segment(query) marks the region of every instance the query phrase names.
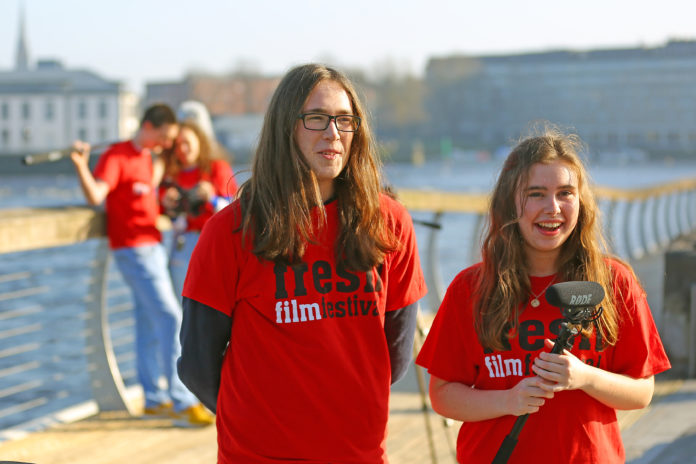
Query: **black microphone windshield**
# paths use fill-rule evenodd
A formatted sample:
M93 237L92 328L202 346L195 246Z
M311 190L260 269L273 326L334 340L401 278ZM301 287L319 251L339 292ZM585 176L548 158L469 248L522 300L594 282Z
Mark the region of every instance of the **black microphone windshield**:
M569 281L552 285L546 291L545 295L547 300L551 305L562 308L593 307L599 305L604 298L605 294L604 290L600 284L590 281Z

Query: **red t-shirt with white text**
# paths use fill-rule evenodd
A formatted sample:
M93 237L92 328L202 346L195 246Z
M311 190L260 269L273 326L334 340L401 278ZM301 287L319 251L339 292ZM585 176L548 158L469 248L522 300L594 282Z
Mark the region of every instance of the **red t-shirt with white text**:
M114 144L105 152L100 157L94 170L94 178L108 183L109 191L106 198L107 233L111 249L157 243L161 241L161 235L156 226L159 209L155 190L152 186L152 161L149 150L138 151L130 140Z
M334 246L338 230L337 200L325 205L327 223L317 235L317 243L309 244L301 264L294 268L258 259L236 230L240 219L240 204L236 202L216 214L206 223L191 259L183 295L233 317L230 344L224 359L217 408L219 463L277 463L291 460L306 463L386 463L385 443L390 385L390 360L384 332L385 312L399 309L420 299L426 291L418 256L412 222L404 207L390 198L381 196L381 207L387 223L402 245L401 249L386 256L384 263L368 272L349 271L336 266Z
M483 350L473 325L473 289L481 267L480 263L461 272L451 283L416 362L427 369L430 374L447 381L461 383L480 390L506 390L512 388L523 378L535 375L531 369L534 360L544 348L544 338L555 340L560 332L561 310L550 305L543 296L545 289L557 276L531 277L532 294L540 294L541 305L535 308L527 305L521 314L519 332L510 340L508 349L501 351ZM596 400L580 390L558 392L543 405L537 413L530 414L519 435L517 444L508 462L512 464L525 463L623 463L625 457L615 410ZM608 260L614 275L614 295L623 295L622 301L617 304L619 317L619 338L615 345L599 351L596 329L590 337L576 337L571 353L582 361L605 370L637 378L647 377L668 369L670 365L662 345L643 291L627 268L617 261ZM463 423L457 439L457 458L460 463L490 463L515 423L516 416L509 415L489 420Z

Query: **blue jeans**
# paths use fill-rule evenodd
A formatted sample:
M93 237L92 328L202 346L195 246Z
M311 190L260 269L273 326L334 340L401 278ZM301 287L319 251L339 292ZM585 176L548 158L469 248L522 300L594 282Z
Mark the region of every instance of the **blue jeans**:
M182 319L182 309L175 295L167 268L167 257L163 245L159 244L113 249L115 261L125 281L130 288L134 299L134 308L136 332L136 350L138 378L143 388L145 396L145 408L172 401L176 412L185 409L197 403L197 399L183 384L177 374L176 363L181 351L179 336ZM167 391L161 388L158 381L163 375L167 382Z
M174 236L169 261L169 269L176 296L181 299L185 279L189 262L194 248L197 242L200 232L196 231L174 234Z

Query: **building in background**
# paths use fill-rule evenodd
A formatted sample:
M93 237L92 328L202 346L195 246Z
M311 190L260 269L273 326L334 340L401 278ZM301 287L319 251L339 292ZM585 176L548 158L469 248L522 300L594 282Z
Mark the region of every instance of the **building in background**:
M220 143L235 154L236 159L247 159L256 145L266 109L274 91L280 81L280 77L267 77L251 74L240 73L217 76L191 73L181 81L175 82L147 83L144 101L145 106L158 102L167 103L176 109L185 100L194 100L203 103L210 113L215 133Z
M426 72L426 85L429 92L425 103L431 118L430 136L453 139L458 144L493 149L501 145L509 145L528 129L533 122L544 120L575 130L588 145L591 153L628 153L685 156L696 152L696 41L671 41L662 47L600 50L581 52L564 51L500 56L455 56L430 59Z
M57 60L39 60L35 67L31 66L28 50L23 17L21 17L14 70L0 71L0 155L33 153L69 147L75 139L82 139L95 144L129 138L138 127L138 99L134 94L124 91L119 83L105 79L91 71L67 69Z

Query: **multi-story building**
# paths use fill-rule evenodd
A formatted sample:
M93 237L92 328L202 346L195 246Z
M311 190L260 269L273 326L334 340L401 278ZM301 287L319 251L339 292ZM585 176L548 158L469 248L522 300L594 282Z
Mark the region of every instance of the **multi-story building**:
M193 100L203 103L210 113L216 137L228 149L234 152L239 158L246 158L256 144L263 120L263 116L273 93L281 78L238 74L217 76L198 74L189 74L180 82L147 83L146 88L145 105L162 101L176 108L184 101Z
M123 91L119 83L107 80L90 71L65 69L57 60L40 60L33 69L29 62L23 24L21 20L14 70L0 71L0 154L24 154L69 147L75 139L82 139L97 144L129 137L137 127L137 98L131 93Z
M549 121L562 127L574 129L594 152L636 149L655 154L671 153L684 155L696 152L696 41L671 41L662 47L600 50L581 52L565 51L514 55L469 57L457 56L430 59L426 73L429 96L426 102L432 123L432 135L451 138L465 144L491 147L507 144L526 132L534 121Z
M186 76L182 82L150 83L146 84L146 93L144 101L146 105L156 102L164 102L176 108L185 100L195 100L204 104L213 118L224 115L263 114L275 89L280 81L280 77L267 77L251 75L224 75L218 76L193 73Z

